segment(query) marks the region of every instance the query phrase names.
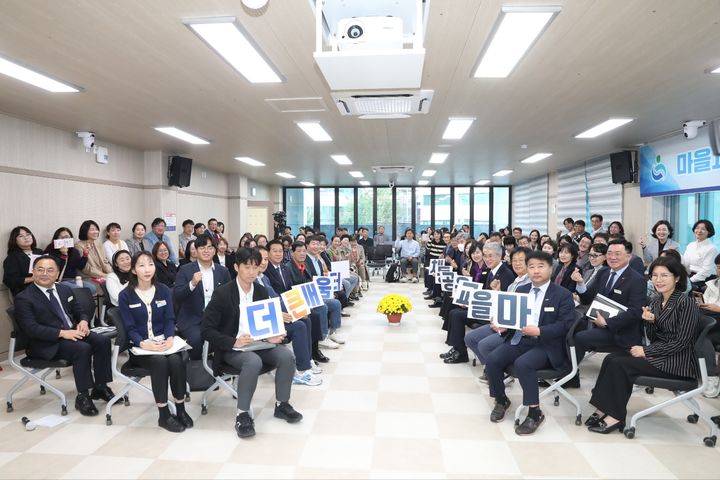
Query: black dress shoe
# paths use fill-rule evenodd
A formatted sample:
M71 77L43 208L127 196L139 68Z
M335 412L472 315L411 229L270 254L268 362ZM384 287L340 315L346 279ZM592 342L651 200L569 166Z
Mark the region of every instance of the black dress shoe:
M444 359L448 358L449 357L456 351L454 347L447 351L447 352L439 354L439 358Z
M490 419L492 423L497 423L503 420L506 412L509 408L512 403L508 400L504 403L500 403L496 402L494 407L491 412Z
M434 299L434 296L431 294L427 294L429 295L424 295L423 299L424 298L426 300L430 300Z
M170 432L175 433L179 433L185 430L185 425L176 417L171 415L164 419L160 418L158 421L158 426Z
M82 415L87 416L94 416L99 413L91 398L87 394L79 393L76 398L75 403L75 407Z
M537 421L528 416L521 424L515 427L515 433L518 435L529 435L534 433L545 420L545 416L541 413Z
M302 420L303 416L298 412L287 402L281 402L280 404L275 406L274 413L274 417L283 419L289 423L296 423Z
M434 302L434 303L429 305L429 308L438 308L442 307L442 303L440 302Z
M600 416L596 413L594 413L588 417L585 422L584 421L585 426L592 427L596 426L607 416L605 415Z
M461 352L456 350L449 356L444 359L444 363L449 364L467 363L469 361L468 352Z
M318 350L312 353L312 359L320 363L327 363L331 360L326 356L319 350Z
M91 395L91 400L102 400L108 403L115 395L109 387L105 385L105 386L96 387L92 390Z
M608 434L616 430L623 434L625 424L622 420L612 425L608 426L605 420L599 420L597 424L588 428L589 431L596 433L604 434Z
M340 312L342 313L340 314L342 318L347 318L351 316L350 314L344 312Z
M348 301L346 305L346 306L351 307L355 305L356 304L352 301Z
M182 412L178 412L176 419L187 429L191 428L195 425L192 419L188 413L184 410Z
M243 438L251 437L255 435L254 422L253 420L247 412L244 412L236 417L235 428L238 437Z

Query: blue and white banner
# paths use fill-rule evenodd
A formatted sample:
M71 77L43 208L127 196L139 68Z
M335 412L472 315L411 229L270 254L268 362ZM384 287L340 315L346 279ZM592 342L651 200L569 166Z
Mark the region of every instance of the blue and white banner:
M487 321L491 321L500 327L510 329L521 329L526 326L531 325L536 325L532 314L529 294L488 290L475 290L470 297L468 312L468 317L479 320Z
M324 304L323 298L321 293L316 282L313 281L293 286L292 289L299 291L302 295L307 305L311 308L315 308Z
M313 278L315 283L316 283L323 299L326 300L330 299L334 297L334 279L329 276L314 276Z
M641 147L639 154L640 182L640 191L641 197L668 195L697 192L720 189L720 157L712 155L707 128L701 128L696 138L689 140L681 136L677 136L663 140Z
M249 303L241 307L240 324L240 331L248 333L254 340L259 340L280 335L285 333L284 321L283 321L281 305L279 297L268 299Z

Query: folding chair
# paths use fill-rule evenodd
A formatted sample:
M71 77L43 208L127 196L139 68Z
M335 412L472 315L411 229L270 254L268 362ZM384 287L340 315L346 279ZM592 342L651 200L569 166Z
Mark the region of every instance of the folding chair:
M61 400L61 415L67 415L67 399L64 393L46 381L46 377L54 370L61 368L71 367L72 363L66 360L51 360L33 359L26 355L17 361L15 357L16 351L28 349L30 339L22 332L17 323L14 312L14 307L9 307L6 311L8 316L12 323L12 328L8 356L10 365L24 376L8 391L6 403L6 410L9 414L14 411L13 402L13 396L29 379L40 384L40 394L44 395L47 389Z
M578 371L578 364L575 352L575 335L581 328L584 324L582 315L576 311L576 319L566 335L566 346L567 356L570 362L557 369L548 368L548 369L537 370L538 380L546 380L550 385L539 393L539 400L554 393L554 406L558 406L560 395L564 397L574 405L576 410L576 414L575 425L582 425L582 417L581 408L579 402L566 390L562 388L565 383L574 378ZM521 405L515 410L515 426L519 425L522 412L525 406ZM510 365L505 371L511 376L517 378L514 366Z
M707 334L715 324L715 320L709 316L699 315L695 351L698 361L701 375L699 381L695 379L671 379L658 377L640 376L635 381L635 385L670 390L675 397L636 413L631 418L629 427L624 430L625 437L631 439L635 437L637 421L641 418L678 403L684 403L693 413L686 418L688 422L694 424L701 418L710 428L710 435L703 438L704 446L715 447L717 439L717 427L710 416L702 411L696 398L700 398L708 380L708 374L703 346L707 340Z
M383 244L372 247L370 254L368 257L367 265L368 269L372 269L372 276L375 276L378 270L381 270L383 278L386 273L388 266L392 263L393 253L393 246L390 244Z

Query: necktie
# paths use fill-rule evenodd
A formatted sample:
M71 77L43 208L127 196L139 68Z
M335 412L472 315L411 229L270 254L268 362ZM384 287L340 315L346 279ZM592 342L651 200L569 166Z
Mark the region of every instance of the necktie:
M611 272L608 281L605 287L605 295L609 295L611 292L614 282L616 274L616 272L612 271Z
M519 344L522 337L522 331L520 330L516 330L511 340L511 345L517 345ZM531 290L533 290L535 297L535 302L533 306L534 311L534 307L537 302L537 298L541 288L535 287Z
M140 240L139 243L140 247L140 251L145 251L145 249L144 245L143 240Z
M284 275L283 277L281 266L277 265L279 266L276 266L277 271L280 277L284 288L287 288L287 284L285 282Z
M490 289L490 285L494 278L494 276L492 270L489 270L486 278L485 285L485 289Z
M55 289L50 288L46 290L48 294L51 305L56 315L58 315L62 322L62 329L70 329L71 327L70 323L66 316L64 311L59 302L53 293Z

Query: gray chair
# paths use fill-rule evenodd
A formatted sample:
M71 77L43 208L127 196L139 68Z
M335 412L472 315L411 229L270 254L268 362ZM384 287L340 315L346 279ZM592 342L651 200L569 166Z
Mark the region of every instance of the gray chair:
M375 276L378 271L382 271L382 276L384 277L388 267L393 261L393 244L384 244L371 247L366 263L367 268L372 271L372 276Z
M697 336L695 344L695 350L701 374L699 379L671 379L658 377L640 376L635 381L635 385L651 388L659 388L669 390L673 393L674 397L634 414L631 418L629 427L624 430L626 438L631 439L635 437L638 420L653 413L679 403L686 405L693 413L686 418L689 423L697 423L700 418L710 427L710 435L703 438L703 443L709 447L715 447L717 439L717 427L710 416L702 410L696 399L701 397L708 379L708 375L705 357L705 342L708 342L707 335L715 324L715 319L700 314L698 321Z
M22 378L16 382L6 395L6 409L8 413L14 412L13 401L13 396L29 379L40 384L40 394L44 395L47 389L61 400L61 415L67 415L67 398L63 392L46 381L46 377L56 369L71 367L72 363L66 360L51 360L33 359L26 354L18 361L15 357L17 351L26 350L29 345L29 338L22 332L17 323L14 313L14 307L9 307L6 311L12 325L11 335L8 356L10 365L17 371L22 374Z

